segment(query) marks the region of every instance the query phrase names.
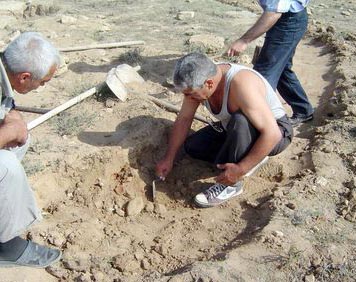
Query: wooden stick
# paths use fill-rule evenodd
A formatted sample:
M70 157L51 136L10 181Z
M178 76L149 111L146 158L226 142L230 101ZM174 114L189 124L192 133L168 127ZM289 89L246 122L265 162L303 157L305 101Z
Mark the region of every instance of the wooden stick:
M28 130L30 130L39 125L45 121L61 112L78 103L88 97L91 96L97 92L97 89L101 86L97 86L90 89L84 92L73 98L61 105L44 114L36 119L28 123L27 126Z
M40 114L44 114L50 111L51 111L51 109L41 108L28 107L24 106L20 106L16 105L15 110L16 110L24 112L28 112Z
M180 109L180 107L178 107L170 103L154 97L150 95L146 95L138 93L129 89L128 89L130 93L143 98L147 98L153 102L157 105L161 107L163 107L167 110L172 112L179 113ZM207 124L210 124L208 120L207 120L202 116L198 114L195 114L193 118Z
M58 50L62 52L66 52L79 51L93 49L102 49L115 48L127 46L136 45L143 45L146 43L143 41L128 41L126 42L119 42L109 43L97 44L80 46L63 48L59 48Z

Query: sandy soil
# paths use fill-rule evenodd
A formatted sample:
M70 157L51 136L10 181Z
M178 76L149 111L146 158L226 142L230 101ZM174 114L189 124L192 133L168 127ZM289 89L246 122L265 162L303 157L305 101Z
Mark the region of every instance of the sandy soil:
M132 90L125 104L104 92L84 101L31 131L32 145L23 164L44 214L44 220L33 227L24 235L38 242L63 249L62 262L45 270L22 268L0 269L0 281L237 281L354 281L356 276L355 222L356 202L355 88L356 84L355 61L355 35L351 18L356 7L352 1L313 1L310 7L310 24L308 34L298 48L295 59L295 68L316 110L315 121L296 128L294 143L284 152L273 158L245 183L245 193L240 197L214 209L196 209L192 203L192 197L212 183L216 170L208 164L180 156L172 173L165 183L159 183L156 202L152 204L151 191L155 162L163 155L169 129L176 117L135 92L150 95L180 106L181 96L172 93L169 84L175 60L189 50L206 50L218 61L226 43L241 34L257 19L258 5L242 1L213 1L209 0L171 1L88 1L32 2L32 7L13 8L12 13L0 10L8 22L0 32L3 46L20 30L38 30L60 47L118 41L143 40L147 43L139 48L105 49L63 53L65 66L49 84L31 94L17 97L17 105L52 108L104 81L108 71L119 64L140 65L145 83L129 85ZM240 61L249 65L254 49L254 43ZM39 115L23 113L28 122ZM194 131L204 125L196 120L193 125ZM181 11L194 11L194 17L188 16ZM209 46L197 35L211 40ZM10 4L21 1L2 1ZM200 110L201 115L207 115L206 111Z

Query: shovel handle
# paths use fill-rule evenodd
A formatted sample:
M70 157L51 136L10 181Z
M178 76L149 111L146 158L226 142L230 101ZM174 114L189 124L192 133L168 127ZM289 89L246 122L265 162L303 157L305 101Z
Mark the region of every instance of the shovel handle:
M90 96L91 96L96 93L99 86L90 89L84 92L73 98L61 105L53 109L34 120L28 123L27 126L28 130L30 130L39 125L45 121L63 111L76 104Z
M152 101L159 106L165 107L166 109L174 112L179 113L180 109L180 108L172 104L149 95L146 96ZM206 119L198 114L195 114L193 118L207 124L211 124Z

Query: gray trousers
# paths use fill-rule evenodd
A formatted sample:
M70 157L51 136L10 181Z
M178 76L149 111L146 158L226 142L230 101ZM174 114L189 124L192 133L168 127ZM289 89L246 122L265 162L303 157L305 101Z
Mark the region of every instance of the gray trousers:
M21 166L21 161L25 154L29 146L30 141L28 137L27 142L23 146L9 149L10 150L1 149L0 152L0 243L4 243L19 235L33 223L41 219L41 213L37 206L33 192L28 183L26 174L22 165Z

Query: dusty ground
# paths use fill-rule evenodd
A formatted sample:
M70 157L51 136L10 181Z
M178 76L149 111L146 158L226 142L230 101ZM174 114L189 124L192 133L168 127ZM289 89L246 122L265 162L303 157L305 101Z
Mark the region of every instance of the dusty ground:
M165 183L158 184L158 197L155 205L151 201L150 189L156 161L163 155L169 129L176 116L132 93L125 104L104 93L88 99L57 117L32 130L32 146L24 163L45 218L25 234L38 242L62 248L64 254L61 263L45 270L22 268L0 269L0 281L285 281L355 281L356 258L355 253L356 171L355 119L356 113L355 26L352 20L356 5L353 1L312 1L309 32L297 50L295 68L316 110L316 117L313 122L299 127L292 145L280 155L271 159L259 172L246 181L244 195L220 207L209 209L196 209L192 203L192 197L213 182L214 168L183 156L177 161L175 169ZM36 30L46 35L59 47L118 41L143 40L147 43L138 49L126 48L62 53L67 66L48 85L31 94L17 97L17 105L52 108L105 80L106 73L121 62L141 66L140 74L147 80L143 85L130 85L137 92L180 104L180 97L172 93L168 85L175 60L185 52L197 49L206 51L218 59L224 49L223 44L241 35L256 18L259 11L257 4L232 1L193 0L189 1L89 1L32 2L32 9L12 7L12 12L3 11L2 46L19 31ZM214 44L207 46L192 43L198 34L213 39ZM249 64L254 48L253 44L241 61ZM180 11L195 11L194 17L178 16ZM33 120L37 115L24 113L26 120ZM5 8L19 1L2 1ZM204 125L199 122L194 122L194 130Z

